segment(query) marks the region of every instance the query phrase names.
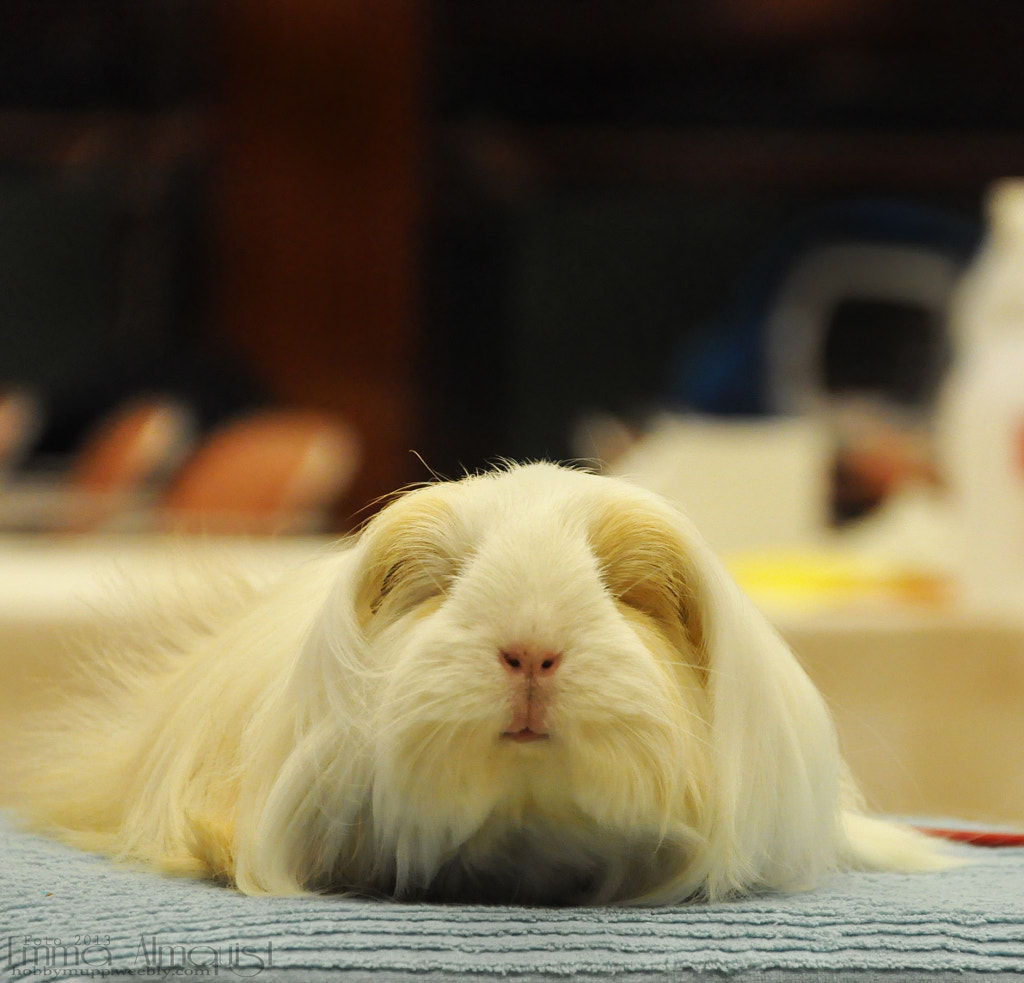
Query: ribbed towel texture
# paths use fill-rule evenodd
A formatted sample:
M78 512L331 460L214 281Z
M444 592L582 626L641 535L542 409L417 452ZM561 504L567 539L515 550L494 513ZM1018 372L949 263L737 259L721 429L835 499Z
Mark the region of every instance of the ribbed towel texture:
M128 869L1 824L0 833L0 979L154 978L181 979L199 976L269 980L529 980L613 979L641 983L703 978L756 980L869 979L903 980L982 977L990 981L1024 972L1024 849L954 848L973 865L934 875L838 875L818 891L790 896L766 896L728 903L653 909L560 909L402 904L342 898L249 898L209 883L166 878Z

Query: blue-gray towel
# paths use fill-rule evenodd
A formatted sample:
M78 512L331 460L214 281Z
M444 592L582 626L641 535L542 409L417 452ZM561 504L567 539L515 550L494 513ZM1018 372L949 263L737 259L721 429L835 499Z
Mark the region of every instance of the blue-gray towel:
M251 898L209 883L162 877L125 868L4 825L0 826L0 979L182 979L206 976L267 980L488 981L624 980L633 983L674 983L693 979L762 981L884 979L889 981L985 978L987 982L1024 973L1024 849L955 848L975 861L969 866L931 875L843 874L809 894L749 898L736 902L651 909L607 908L535 908L402 904L337 897Z

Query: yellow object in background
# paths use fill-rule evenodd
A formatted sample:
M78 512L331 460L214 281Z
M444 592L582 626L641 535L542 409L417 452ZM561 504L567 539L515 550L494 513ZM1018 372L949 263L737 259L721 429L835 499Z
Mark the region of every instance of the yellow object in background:
M740 584L756 602L770 607L800 610L882 604L936 607L947 603L951 597L951 586L945 576L937 572L900 566L889 561L836 551L809 549L740 554L727 558L729 568Z

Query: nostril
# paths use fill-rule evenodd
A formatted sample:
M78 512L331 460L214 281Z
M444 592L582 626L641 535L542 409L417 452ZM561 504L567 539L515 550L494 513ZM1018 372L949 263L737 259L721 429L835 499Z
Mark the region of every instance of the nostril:
M500 658L504 665L513 672L521 671L523 667L521 658L512 652L503 650L500 653Z
M527 647L516 646L501 650L500 659L507 669L514 674L519 674L543 676L552 674L558 667L561 660L561 654L547 650L534 650Z

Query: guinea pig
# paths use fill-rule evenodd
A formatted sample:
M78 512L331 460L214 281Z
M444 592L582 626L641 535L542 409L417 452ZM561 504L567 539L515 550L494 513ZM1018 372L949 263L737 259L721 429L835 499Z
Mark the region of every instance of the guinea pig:
M841 869L932 871L949 863L930 839L862 812L824 701L785 644L739 588L687 519L663 500L622 480L544 463L515 466L410 490L386 506L356 535L269 585L238 590L184 628L119 651L114 640L97 670L105 685L61 710L59 727L36 736L20 804L34 824L82 847L161 870L217 878L251 895L341 891L409 900L544 904L673 904L767 890L806 890Z

